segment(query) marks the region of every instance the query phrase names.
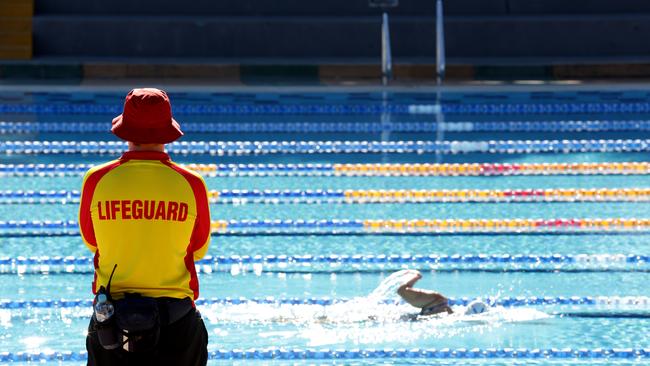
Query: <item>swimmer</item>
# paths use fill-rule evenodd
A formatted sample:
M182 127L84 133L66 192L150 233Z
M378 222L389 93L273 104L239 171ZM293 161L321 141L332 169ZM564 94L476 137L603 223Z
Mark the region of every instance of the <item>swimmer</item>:
M409 270L404 273L408 275L409 280L402 285L397 289L397 293L404 301L417 308L421 309L419 315L431 315L443 313L452 314L453 310L449 307L447 298L439 293L429 290L414 288L413 285L423 277L420 272L416 270Z
M414 284L423 277L418 270L406 270L402 273L408 281L403 284L397 289L397 293L404 301L417 308L421 309L417 316L426 316L444 313L453 314L454 312L449 305L446 297L439 293L429 290L414 288ZM465 315L471 315L485 313L488 309L488 305L478 299L468 304L464 312Z

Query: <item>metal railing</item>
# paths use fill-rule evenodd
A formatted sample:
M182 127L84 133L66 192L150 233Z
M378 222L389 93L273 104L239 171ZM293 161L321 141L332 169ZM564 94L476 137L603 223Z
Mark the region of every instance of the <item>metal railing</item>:
M445 49L444 26L443 4L443 0L436 0L436 74L437 84L441 84L445 76L446 62Z
M385 11L382 16L382 81L382 85L387 85L392 78L392 59L390 37L389 24L389 20L388 15Z

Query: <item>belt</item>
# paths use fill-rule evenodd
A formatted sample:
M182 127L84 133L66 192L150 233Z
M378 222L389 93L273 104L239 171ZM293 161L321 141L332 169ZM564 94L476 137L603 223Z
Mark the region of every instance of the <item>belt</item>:
M175 298L162 297L160 298L155 298L158 305L160 317L161 325L169 325L179 320L189 313L193 309L195 308L194 303L190 298L179 299Z

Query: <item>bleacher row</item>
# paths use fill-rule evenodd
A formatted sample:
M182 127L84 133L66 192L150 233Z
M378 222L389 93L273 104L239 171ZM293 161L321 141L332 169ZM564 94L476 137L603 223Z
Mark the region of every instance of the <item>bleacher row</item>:
M260 59L289 60L294 63L316 59L344 59L377 61L380 54L380 9L368 7L368 0L283 0L270 2L263 0L194 1L182 2L171 0L113 1L89 0L36 0L35 35L35 50L39 55L74 57L106 57L211 58L238 60ZM472 64L505 58L606 57L612 58L648 55L648 49L641 40L650 30L650 3L632 0L555 0L541 1L519 0L446 0L445 4L448 57L452 61ZM434 28L434 0L402 0L398 7L391 10L391 32L395 62L431 62L435 54Z
M351 64L379 64L381 9L368 7L368 0L282 0L270 2L263 0L192 1L182 2L171 0L112 1L88 0L0 0L0 59L29 59L33 55L38 59L105 62L128 61L131 68L155 60L159 64L187 61L200 64L218 63L235 66L256 64L291 65L335 64L342 61ZM589 60L603 63L642 62L650 57L650 51L642 40L650 33L650 3L634 0L550 0L542 1L520 0L446 0L445 5L448 64L453 65L476 65L533 63L547 66L554 63L578 63ZM392 47L395 64L432 64L435 57L435 21L433 0L402 0L397 8L390 10ZM165 68L157 72L138 70L132 72L160 74L173 72ZM221 69L213 72L227 73L233 70Z

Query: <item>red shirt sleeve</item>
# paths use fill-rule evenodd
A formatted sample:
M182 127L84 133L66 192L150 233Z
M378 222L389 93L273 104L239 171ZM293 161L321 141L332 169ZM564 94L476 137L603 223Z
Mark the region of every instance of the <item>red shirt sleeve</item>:
M198 177L195 177L195 183L191 185L195 196L197 211L197 216L192 235L191 242L192 250L197 251L205 246L209 243L211 231L211 221L207 191L205 184L202 178Z
M164 161L164 163L182 175L188 182L192 190L196 204L197 212L196 218L189 244L189 251L195 253L195 259L200 258L204 255L207 250L207 245L209 244L211 231L211 220L207 190L205 183L202 177L175 164L170 161Z
M109 163L95 167L88 171L85 176L82 185L81 196L79 208L79 227L82 239L87 246L94 252L96 249L97 244L91 214L91 208L93 195L96 187L101 178L112 169L120 165L120 161L114 161Z

